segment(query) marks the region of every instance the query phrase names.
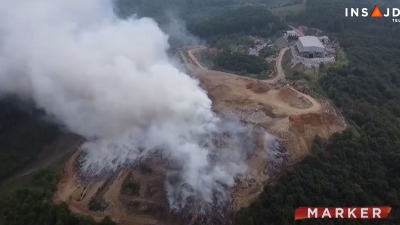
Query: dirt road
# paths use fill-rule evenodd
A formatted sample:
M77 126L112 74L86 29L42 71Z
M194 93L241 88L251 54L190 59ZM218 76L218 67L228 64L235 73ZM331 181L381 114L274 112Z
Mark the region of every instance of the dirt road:
M291 48L287 47L282 49L281 49L278 57L276 61L277 74L274 78L267 80L265 80L269 83L275 83L281 80L284 80L285 78L284 69L283 71L282 62L283 57L286 52L286 51L290 49Z
M286 51L290 49L290 47L286 47L288 48L282 48L280 52L277 61L276 59L277 76L271 79L267 80L266 81L266 82L271 83L275 83L281 80L283 80L285 79L285 75L284 70L282 65L282 61L283 57L286 52ZM292 87L289 86L288 88L305 98L312 103L312 107L308 108L309 111L317 111L321 109L321 107L320 103L310 96L300 92Z
M218 71L210 70L201 65L201 64L196 56L196 54L208 48L204 46L189 46L187 52L190 61L193 63L196 68L190 65L186 65L190 68L198 71L196 75L202 76L206 79L209 79L216 83L220 81L222 86L225 83L231 83L231 86L243 93L247 94L247 98L259 99L258 100L274 107L276 111L284 113L288 115L299 115L309 113L314 113L318 112L321 108L321 104L311 96L305 94L300 92L292 87L288 86L286 87L294 92L299 95L299 98L303 98L308 100L311 104L311 106L307 108L298 108L290 106L286 102L282 101L277 98L279 91L273 90L263 95L256 94L239 87L246 86L241 84L250 81L257 82L261 81L255 79L249 78L245 78L241 76L234 74ZM285 80L285 74L283 69L282 64L283 57L286 51L290 49L289 47L280 50L279 56L276 60L277 75L274 78L266 80L260 80L270 85L274 85L281 81Z
M187 52L189 57L195 65L196 66L200 69L205 70L207 70L207 68L202 65L199 61L195 55L195 54L204 50L208 48L204 46L188 46L188 48L189 48Z
M70 134L61 134L52 144L48 146L36 157L39 159L30 164L25 166L27 167L17 173L7 181L17 180L21 178L29 175L43 168L45 168L65 158L70 155L82 144L84 140L80 137L76 135Z
M62 202L66 202L72 212L93 217L97 221L101 221L106 216L110 216L115 222L126 225L153 225L157 224L157 220L147 215L131 214L126 211L119 198L120 194L120 188L128 173L127 171L121 171L113 182L108 188L108 190L104 195L104 199L108 205L107 210L100 212L88 210L88 205L91 200L98 192L103 185L105 181L92 181L87 184L84 183L80 180L75 163L81 151L79 149L68 161L65 166L63 176L57 187L57 190L53 197L53 201L58 204Z

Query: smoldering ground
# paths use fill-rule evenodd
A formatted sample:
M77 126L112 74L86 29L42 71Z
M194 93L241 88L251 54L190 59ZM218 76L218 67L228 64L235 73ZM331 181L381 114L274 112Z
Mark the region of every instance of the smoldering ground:
M245 152L249 149L244 139L248 138L251 129L236 122L226 122L217 117L211 110L211 102L204 90L199 87L199 82L177 69L166 53L169 47L168 37L151 18L132 18L122 20L113 13L112 1L104 0L71 1L67 0L1 0L0 9L0 94L16 94L23 98L32 99L36 104L69 130L85 137L87 141L83 146L86 155L80 169L87 174L96 175L105 171L114 171L127 163L132 163L156 150L161 151L164 156L177 164L180 170L175 172L177 182L166 181L169 200L172 208L179 209L184 207L188 198L195 198L206 204L214 201L214 196L228 197L228 190L234 183L234 178L246 171ZM217 135L227 135L221 146L214 143Z

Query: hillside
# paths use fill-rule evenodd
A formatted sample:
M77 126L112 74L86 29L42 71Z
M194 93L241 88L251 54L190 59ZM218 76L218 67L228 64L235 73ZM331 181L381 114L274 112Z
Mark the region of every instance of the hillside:
M93 220L77 216L71 215L69 209L64 205L54 205L50 200L56 184L60 176L60 172L63 162L81 141L80 137L61 131L58 125L50 121L50 118L41 110L37 109L32 102L22 100L13 96L3 97L0 101L0 187L1 192L0 197L0 224L13 224L17 225L32 224L42 225L45 224L71 225L82 224L96 224ZM106 225L110 225L114 224L108 219L105 219L101 224Z
M207 18L208 16L215 15L230 9L236 9L242 6L261 5L273 7L288 5L298 2L302 2L299 0L229 0L172 0L168 1L158 0L116 0L116 10L122 17L133 15L131 14L136 14L140 16L145 16L154 18L162 23L162 18L165 18L166 14L172 13L186 20L190 20L200 18Z
M353 125L343 134L336 135L328 142L323 142L316 138L313 147L313 153L287 174L282 176L277 185L271 188L266 188L261 198L249 208L243 209L237 219L237 224L293 224L293 214L296 207L307 205L318 206L388 205L392 206L393 210L385 224L397 224L400 218L399 208L400 204L398 193L400 189L400 178L397 172L400 158L400 122L399 118L400 90L399 44L397 36L400 27L387 19L375 20L370 18L348 19L342 16L344 6L358 5L359 2L338 0L333 1L309 0L305 12L297 17L287 18L315 27L332 32L338 37L350 62L348 66L344 66L337 68L327 68L319 80L319 84L325 92L343 112L347 119ZM377 221L343 221L343 224L381 224ZM312 220L299 222L299 224L335 224L331 221L322 221Z
M29 102L25 102L13 97L7 97L0 100L0 181L11 175L15 171L36 160L38 155L44 146L49 144L56 139L60 133L59 129L56 125L47 122L43 112L34 108L33 104Z

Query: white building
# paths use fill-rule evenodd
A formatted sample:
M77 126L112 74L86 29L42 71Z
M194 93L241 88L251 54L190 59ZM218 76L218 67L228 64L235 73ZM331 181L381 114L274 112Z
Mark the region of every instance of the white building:
M304 57L312 58L317 57L324 57L325 55L325 48L324 46L318 38L314 36L302 36L304 37L299 37L299 38L296 44L298 50L300 54Z

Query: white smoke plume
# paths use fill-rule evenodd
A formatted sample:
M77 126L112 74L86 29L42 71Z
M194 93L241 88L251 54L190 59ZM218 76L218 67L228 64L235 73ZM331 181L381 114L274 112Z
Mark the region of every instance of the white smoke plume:
M128 163L132 163L152 152L159 151L172 162L176 162L181 169L178 173L179 182L167 182L170 205L179 208L184 206L185 199L195 197L205 202L212 202L216 192L234 184L234 178L245 171L244 156L241 145L247 129L223 122L211 112L211 102L204 91L198 86L198 82L178 70L170 61L166 52L169 47L167 37L153 20L148 18L122 20L113 14L112 2L105 0L88 0L82 1L60 0L0 0L0 93L5 94L13 93L25 98L31 98L39 106L70 130L85 137L88 141L83 145L86 155L82 167L83 171L94 175L107 171L113 171ZM224 135L227 131L231 132L230 142L216 152L219 147L211 142L213 135Z

